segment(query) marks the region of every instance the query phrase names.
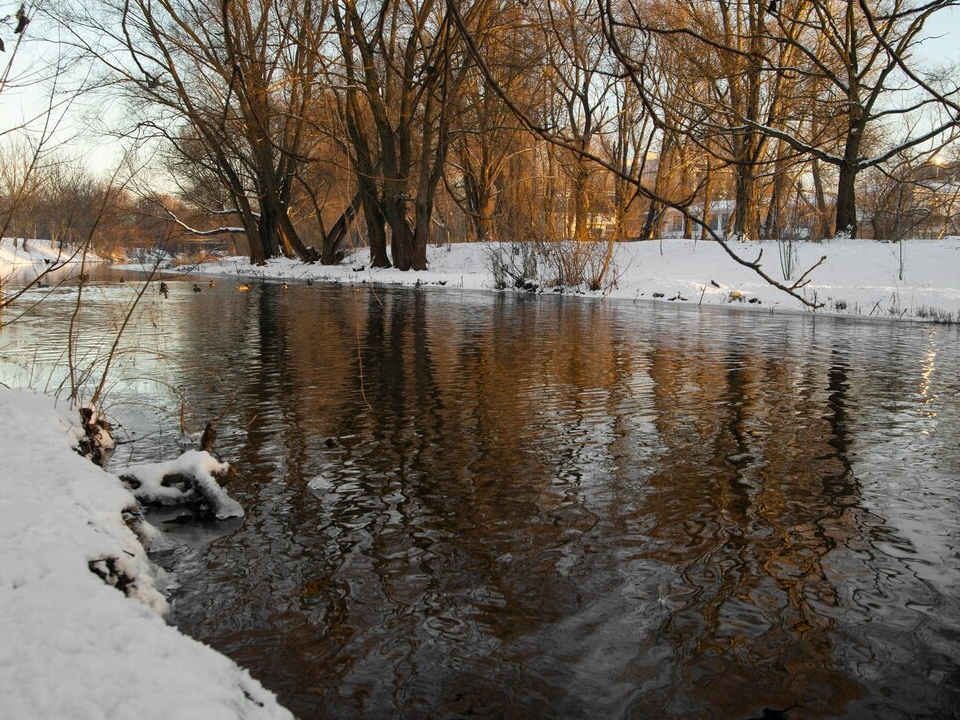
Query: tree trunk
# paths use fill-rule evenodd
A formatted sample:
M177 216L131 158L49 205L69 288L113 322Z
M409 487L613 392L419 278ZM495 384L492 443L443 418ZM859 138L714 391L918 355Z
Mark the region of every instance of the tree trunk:
M850 104L850 126L847 131L843 162L839 166L836 213L835 235L856 238L858 229L857 224L855 185L859 169L858 164L859 148L865 127L862 117L862 109L855 97Z
M404 205L403 197L394 196L384 203L384 215L391 231L391 255L394 267L404 271L413 269L413 262L415 243L414 233L407 220Z
M234 198L240 211L241 219L244 229L244 234L247 240L251 265L265 265L267 257L260 233L260 226L251 209L247 198L235 191Z
M324 265L333 265L339 263L342 258L341 246L346 237L347 231L354 220L361 205L361 191L358 191L351 202L331 229L329 233L324 233L320 261Z
M713 176L708 158L706 172L706 177L703 186L703 205L701 215L702 225L700 229L700 240L707 240L710 236L708 228L711 220L712 200L712 192Z
M385 218L377 200L365 183L361 181L360 190L361 203L367 227L368 241L370 249L370 262L372 267L383 268L391 267L386 248L386 241Z
M589 240L588 213L588 199L587 186L589 179L589 172L583 160L578 160L573 179L574 226L573 239L578 242L584 242Z
M814 158L812 162L812 167L811 172L813 180L817 215L816 220L816 225L813 230L813 239L823 239L828 233L828 222L826 197L819 160Z
M478 241L490 241L494 239L493 226L494 228L493 216L496 210L496 199L493 192L493 188L488 188L478 202L477 212L474 218L474 226Z
M427 270L427 263L426 250L432 234L432 202L417 202L416 209L416 224L411 259L411 269L419 271Z
M743 151L737 155L742 162L736 167L735 196L735 203L732 230L732 235L748 240L754 240L758 238L759 232L759 213L757 183L753 163L748 160L752 157L750 141L745 141Z
M762 235L764 239L779 239L782 234L782 219L787 193L787 174L785 169L778 168L773 183L772 191L763 225L763 231Z
M658 235L661 228L664 211L663 205L651 199L641 231L641 237L645 239L653 239Z
M277 220L274 209L270 203L261 201L260 206L260 216L258 222L258 234L261 247L265 256L268 258L276 257L280 255L279 239L277 229Z
M848 163L844 163L839 169L839 175L837 195L835 235L857 238L857 219L855 189L855 184L857 173L856 167Z

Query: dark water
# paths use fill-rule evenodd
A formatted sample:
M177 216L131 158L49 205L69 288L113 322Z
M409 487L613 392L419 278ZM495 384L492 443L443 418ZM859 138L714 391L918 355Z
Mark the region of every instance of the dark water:
M117 411L134 437L150 436L122 451L143 459L175 448L168 422L184 398L192 424L222 414L218 451L239 470L228 490L248 511L243 521L217 526L170 526L178 545L159 559L176 571L175 620L180 627L241 662L301 718L749 718L775 708L794 718L960 718L960 336L956 329L548 297L261 285L244 293L220 279L197 294L180 282L167 302L150 296L137 329L137 360L125 367L132 381L116 385ZM58 330L48 319L18 323L0 335L0 353L21 362L39 338L44 348L32 361L42 367ZM101 308L113 308L132 288L113 284L102 292ZM90 308L90 323L116 321L116 312Z

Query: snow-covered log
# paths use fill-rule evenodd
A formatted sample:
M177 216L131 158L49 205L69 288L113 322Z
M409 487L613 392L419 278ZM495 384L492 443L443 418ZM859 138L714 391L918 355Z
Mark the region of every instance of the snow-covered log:
M230 472L229 464L218 460L207 451L189 450L174 460L128 467L119 475L140 503L158 505L199 504L203 513L219 519L242 517L244 513L241 505L231 498L218 482L218 478L225 478Z

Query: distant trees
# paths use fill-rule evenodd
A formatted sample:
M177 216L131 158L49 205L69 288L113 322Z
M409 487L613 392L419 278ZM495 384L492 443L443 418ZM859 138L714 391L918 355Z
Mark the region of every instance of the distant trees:
M536 173L532 161L532 139L492 87L488 78L472 63L455 100L445 174L445 187L467 218L472 231L472 238L480 241L530 239L528 222L532 216L518 207L516 192L537 193L526 185ZM488 31L480 40L489 63L494 68L513 98L528 107L538 102L537 83L539 76L534 70L536 57L541 51L533 41L531 31L522 21L523 8L507 0L500 0L490 8L492 19Z
M160 207L138 196L119 182L93 174L80 159L72 158L54 150L39 155L35 146L23 140L0 145L0 225L5 235L17 238L48 241L52 247L64 247L65 257L78 249L93 252L104 257L122 257L130 248L154 245L171 237L169 219L159 214ZM168 197L167 206L181 212L180 203Z

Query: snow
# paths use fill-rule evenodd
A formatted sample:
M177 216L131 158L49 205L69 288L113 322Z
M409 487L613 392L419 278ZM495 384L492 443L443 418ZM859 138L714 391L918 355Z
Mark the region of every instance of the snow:
M774 241L731 242L731 246L741 257L753 261L762 250L762 267L772 278L790 285L823 256L827 259L811 273L802 293L809 301L824 304L816 313L923 320L944 319L960 320L960 238L954 237L941 240L906 240L896 243L868 240L835 239L821 242L797 241L791 243ZM715 241L671 240L624 243L615 246L613 265L605 288L591 293L584 287L562 290L635 301L650 300L683 302L707 305L732 305L762 311L812 312L805 304L768 284L751 269L736 264ZM443 285L449 288L496 289L489 257L498 251L505 258L513 257L509 244L475 243L428 247L428 271L406 273L393 269L370 269L367 249L355 250L340 266L311 265L288 259L271 259L264 268L251 266L247 258L237 257L199 265L195 271L212 275L232 275L243 279L305 280L351 284L371 283L389 285ZM537 292L552 292L550 269L541 261ZM587 252L599 258L606 248L600 243ZM783 272L788 260L792 260L792 273Z
M230 660L182 634L162 620L167 607L140 538L125 524L122 513L136 506L133 496L112 476L76 454L76 415L56 406L48 397L0 387L0 415L3 419L3 466L0 477L0 717L6 720L75 720L110 718L222 720L292 718L266 689ZM129 597L94 573L123 575Z
M50 241L43 239L28 239L26 252L22 246L24 239L2 238L0 242L0 269L15 267L36 266L44 267L54 265L58 266L79 263L83 258L83 253L65 248L61 250L50 246ZM99 262L103 259L87 252L86 262Z
M240 505L227 494L215 479L215 475L226 475L230 469L229 463L220 462L206 451L188 450L175 460L127 467L123 471L121 476L134 478L139 485L131 491L140 502L167 505L194 501L202 497L210 504L214 516L219 519L244 516ZM178 475L188 477L192 484L184 488L173 485L168 486L161 484L165 476Z

